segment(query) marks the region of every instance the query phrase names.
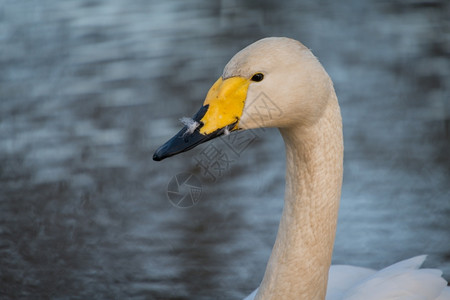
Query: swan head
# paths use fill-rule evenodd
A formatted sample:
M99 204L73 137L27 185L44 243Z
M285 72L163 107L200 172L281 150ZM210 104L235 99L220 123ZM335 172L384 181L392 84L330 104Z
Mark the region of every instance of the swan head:
M227 134L231 131L268 127L288 128L294 126L309 126L317 121L325 110L330 93L333 89L331 81L324 69L310 50L296 40L280 37L272 37L260 40L248 46L236 54L226 65L222 75L211 87L201 108L196 115L186 122L184 128L155 152L153 159L160 160L190 149L200 144L223 134Z

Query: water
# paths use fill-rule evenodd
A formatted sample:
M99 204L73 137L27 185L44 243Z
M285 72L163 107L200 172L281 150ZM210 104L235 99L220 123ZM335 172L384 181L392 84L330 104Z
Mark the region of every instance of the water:
M195 165L205 151L211 150L207 144L187 153L159 163L151 161L153 151L180 129L179 117L192 115L200 106L209 87L221 73L223 66L237 50L264 36L289 36L300 40L314 51L334 80L343 113L345 141L345 175L337 237L333 261L376 268L423 253L430 254L425 266L442 268L445 279L450 280L450 102L450 5L444 1L340 1L286 1L282 4L268 1L204 3L197 0L164 2L158 1L4 1L0 6L0 298L193 299L238 299L251 292L260 282L274 240L281 211L284 185L284 153L282 141L276 130L259 130L242 136L249 146L237 152L226 139L212 141L211 146L225 149L229 161L222 172L209 174ZM171 204L166 194L170 179L182 172L192 173L201 181L202 193L194 207L180 209Z

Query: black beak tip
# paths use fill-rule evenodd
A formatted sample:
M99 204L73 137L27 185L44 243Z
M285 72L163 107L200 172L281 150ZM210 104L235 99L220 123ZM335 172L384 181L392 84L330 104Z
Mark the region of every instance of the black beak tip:
M199 133L200 126L197 128L193 134L186 135L187 127L185 126L171 139L164 144L156 150L153 156L153 161L160 161L164 159L182 152L186 151L207 140L204 136ZM194 115L192 119L198 123L203 117L208 109L209 105L205 105Z
M218 130L210 134L204 135L199 132L199 130L196 130L192 133L185 136L186 130L186 126L182 130L171 139L155 151L153 158L154 161L160 161L164 159L189 150L195 147L200 144L223 134L223 130Z
M222 135L227 130L231 130L236 125L238 120L236 122L225 127L208 134L204 134L200 133L200 128L204 125L202 124L198 127L191 133L187 133L188 128L185 126L173 137L163 145L156 150L153 156L153 161L160 161L164 159L172 156L189 150L195 147L200 144ZM208 108L208 105L202 107L199 111L193 118L194 121L199 122L206 112Z
M171 139L173 140L170 140L166 143L160 147L156 150L153 156L153 160L156 161L160 161L177 153L176 151L171 151L171 148L173 144L176 144L172 141L175 139Z
M156 151L153 156L153 160L156 161L161 161L163 159L162 155L161 157Z

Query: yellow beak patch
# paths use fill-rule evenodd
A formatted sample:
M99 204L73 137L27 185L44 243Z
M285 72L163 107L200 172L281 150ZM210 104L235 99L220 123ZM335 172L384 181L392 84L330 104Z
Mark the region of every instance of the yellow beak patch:
M209 134L219 129L223 128L240 120L243 111L248 89L250 83L249 79L242 77L233 77L223 80L221 76L210 89L203 104L205 105L209 105L208 110L200 121L204 124L200 129L200 133L204 135Z

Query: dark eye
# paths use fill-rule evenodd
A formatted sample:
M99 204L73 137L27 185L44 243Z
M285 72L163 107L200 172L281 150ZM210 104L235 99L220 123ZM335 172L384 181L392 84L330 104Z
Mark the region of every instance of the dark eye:
M253 75L251 79L252 81L259 82L263 80L264 76L262 73L257 73Z

